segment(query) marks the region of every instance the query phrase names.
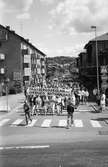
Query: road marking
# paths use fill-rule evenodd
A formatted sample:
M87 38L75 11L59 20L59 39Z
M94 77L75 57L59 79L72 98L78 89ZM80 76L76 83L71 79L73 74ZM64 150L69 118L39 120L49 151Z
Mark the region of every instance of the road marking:
M19 125L23 120L24 119L18 119L12 123L11 127L15 127Z
M41 127L50 127L51 121L53 120L49 119L45 119L41 125Z
M67 120L66 119L64 120L59 120L59 122L58 126L61 127L66 127L67 125Z
M93 127L102 127L98 121L94 120L90 120L91 123Z
M37 121L37 119L33 119L31 123L26 126L27 127L33 127Z
M74 126L77 127L83 127L83 123L82 120L77 120L79 119L75 120L74 121Z
M2 126L10 120L11 119L4 119L0 121L0 128Z
M50 148L50 145L39 145L35 146L19 146L13 147L15 146L10 147L12 146L6 147L0 147L0 150L4 150L17 149L37 149Z

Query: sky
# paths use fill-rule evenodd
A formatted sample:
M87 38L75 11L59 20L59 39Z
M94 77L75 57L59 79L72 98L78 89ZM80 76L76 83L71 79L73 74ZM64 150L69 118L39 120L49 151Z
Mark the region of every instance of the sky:
M91 28L93 25L97 27L97 35L100 35L104 33L108 32L108 0L0 0L0 23L4 26L8 25L18 34L22 36L26 39L29 39L31 43L43 52L49 57L62 56L66 56L77 57L80 52L84 51L85 44L89 42L89 40L93 39L95 35L94 31Z

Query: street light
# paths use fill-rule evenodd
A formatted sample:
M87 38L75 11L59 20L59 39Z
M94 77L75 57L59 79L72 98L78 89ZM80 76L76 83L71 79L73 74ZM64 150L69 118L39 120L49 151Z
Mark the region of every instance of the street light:
M91 29L93 29L95 33L95 38L96 46L95 44L96 54L96 62L97 76L97 89L98 97L100 92L99 85L99 68L98 57L98 53L97 40L97 27L95 26L91 26Z
M7 99L6 97L7 101L6 99L7 105L7 113L9 109L8 106L8 84L10 80L9 78L6 78L5 82L6 86L6 95Z

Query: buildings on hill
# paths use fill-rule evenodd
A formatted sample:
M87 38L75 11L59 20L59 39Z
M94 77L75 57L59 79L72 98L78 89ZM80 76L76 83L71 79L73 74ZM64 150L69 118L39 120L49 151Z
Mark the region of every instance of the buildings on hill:
M2 84L8 81L11 88L12 87L21 87L21 89L23 85L28 84L34 83L35 84L41 84L45 83L46 77L46 65L45 60L46 62L46 56L43 52L38 49L26 39L15 33L15 31L12 31L9 26L5 27L1 25L0 26L0 83L2 83Z
M97 88L97 75L96 52L96 41L97 43L97 47L98 65L99 83L99 88L102 89L106 90L107 93L108 89L108 33L106 33L100 36L95 39L92 40L87 43L84 48L85 50L85 52L80 53L78 58L78 62L80 78L82 80L86 87L89 87L87 88L91 89Z

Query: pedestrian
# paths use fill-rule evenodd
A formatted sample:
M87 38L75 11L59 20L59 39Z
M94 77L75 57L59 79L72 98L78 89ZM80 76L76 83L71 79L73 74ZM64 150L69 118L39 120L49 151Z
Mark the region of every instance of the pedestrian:
M44 106L45 116L47 114L48 110L48 105L49 101L47 92L46 91L44 98Z
M60 115L61 109L61 97L59 96L57 96L56 100L57 98L57 115Z
M53 116L55 112L56 100L56 96L53 94L51 101L52 112Z
M84 87L81 91L81 100L82 104L84 104L85 92Z
M33 104L32 111L32 115L36 115L36 95L34 95L33 100Z
M75 92L76 104L76 108L77 108L80 102L80 97L79 90L76 90Z
M24 109L25 117L26 125L28 125L29 121L32 122L30 110L30 107L27 100L24 101L24 107L23 105Z
M40 95L38 95L36 99L36 109L37 115L39 113L42 106L42 101Z
M105 91L102 91L100 98L100 112L105 111L105 107L106 99Z
M73 121L73 116L75 105L75 96L73 93L72 96L68 98L67 105L67 127L68 129L71 125L72 127Z
M89 95L89 93L87 89L85 89L84 100L85 104L87 104Z

